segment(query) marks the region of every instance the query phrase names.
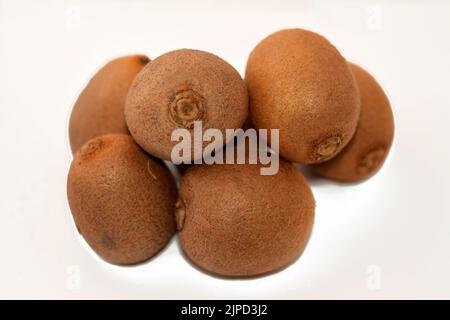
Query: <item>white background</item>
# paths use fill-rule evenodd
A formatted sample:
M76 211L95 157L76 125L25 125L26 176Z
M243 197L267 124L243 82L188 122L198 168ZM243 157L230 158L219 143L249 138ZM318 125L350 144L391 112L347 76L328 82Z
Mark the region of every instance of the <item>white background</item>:
M443 1L241 1L227 1L215 4L211 1L146 2L142 1L0 1L0 298L282 298L450 298L450 57L450 3ZM270 276L249 280L226 280L206 275L189 264L182 256L176 239L155 259L136 267L116 267L100 261L83 242L74 229L66 198L66 177L71 159L67 136L68 118L75 99L94 72L110 59L131 53L146 53L152 58L170 50L186 47L209 51L226 59L243 75L248 54L261 39L273 32L286 27L302 27L321 33L339 48L343 55L371 71L385 89L393 106L396 124L395 144L386 164L373 179L358 185L341 185L317 179L311 181L317 204L314 232L306 250L298 261L283 271Z

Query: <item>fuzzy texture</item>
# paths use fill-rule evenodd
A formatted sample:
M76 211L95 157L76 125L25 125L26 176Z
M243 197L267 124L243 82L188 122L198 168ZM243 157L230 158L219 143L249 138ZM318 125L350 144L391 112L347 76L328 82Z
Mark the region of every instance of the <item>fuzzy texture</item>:
M69 125L69 136L72 153L74 153L87 141L97 136L110 133L128 133L124 115L125 100L130 86L137 73L147 64L149 60L146 56L138 55L120 57L112 61L107 64L96 73L81 93L74 106L72 112Z
M182 49L167 53L157 58L147 65L136 78L131 87L126 103L125 115L128 126L133 137L141 147L154 156L167 160L171 159L171 150L178 142L171 142L171 133L178 128L185 128L191 130L191 137L193 121L202 120L203 130L213 128L220 129L224 135L226 128L233 129L241 127L248 115L248 97L245 83L236 70L226 62L218 57L206 52L195 50Z
M357 86L345 60L331 43L318 34L300 29L290 29L277 32L267 37L256 46L248 60L245 79L249 90L251 120L256 128L280 129L280 154L286 159L301 163L315 163L324 161L333 157L340 152L349 141L354 133L358 120L360 107Z
M76 153L69 172L67 187L69 204L78 230L95 252L107 261L117 264L135 264L146 260L152 257L166 245L175 231L174 207L177 195L176 185L172 176L162 162L146 154L133 140L129 135L121 134L110 134L94 138L89 141Z
M176 214L182 249L193 263L210 272L224 276L254 276L277 270L294 261L302 252L310 235L313 223L315 203L311 190L305 178L288 162L280 160L280 170L276 175L264 176L260 174L260 165L200 165L190 167L182 178Z
M361 111L358 126L355 135L345 149L336 157L326 162L311 166L314 172L325 177L340 181L349 182L359 181L368 178L377 172L384 162L387 156L392 144L394 136L394 120L390 104L382 88L370 74L357 65L349 64L358 84L361 98Z

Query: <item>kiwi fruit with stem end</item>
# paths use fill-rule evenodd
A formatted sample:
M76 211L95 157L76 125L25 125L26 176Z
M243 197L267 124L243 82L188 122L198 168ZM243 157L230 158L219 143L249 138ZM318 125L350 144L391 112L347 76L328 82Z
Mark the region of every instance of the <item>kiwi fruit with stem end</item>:
M69 128L69 136L72 153L74 153L87 141L97 136L110 133L128 133L124 115L125 100L130 86L137 73L150 61L148 57L141 55L132 55L115 59L108 63L96 73L81 93L74 105L70 119Z
M257 129L280 129L280 143L279 152L282 157L291 161L301 163L316 163L325 161L337 155L351 139L356 128L360 111L359 96L356 83L345 60L334 46L321 35L302 29L289 29L279 31L262 40L254 49L248 59L245 78L248 87L251 119Z
M182 177L176 209L177 226L182 249L192 262L202 268L216 275L236 277L247 277L265 274L279 269L294 261L302 252L305 247L312 229L315 204L314 198L306 179L289 163L281 159L278 173L274 175L260 175L261 164L196 165L189 168Z
M192 133L194 121L201 121L203 130L210 128L220 129L225 137L225 129L233 129L240 128L248 115L248 97L245 82L234 68L222 59L212 54L198 50L182 49L167 53L155 59L142 70L135 79L131 87L126 101L125 112L126 122L133 137L142 148L154 156L166 160L170 160L173 146L179 143L170 139L173 131L180 128L188 129ZM218 141L214 144L224 144L228 141ZM210 143L204 141L204 146Z
M382 88L370 74L359 66L349 63L350 67L354 75L359 87L361 102L361 111L358 126L355 134L352 139L342 152L334 158L326 162L314 165L312 167L313 172L325 177L336 180L346 182L354 182L368 178L378 171L384 162L391 147L394 136L394 122L393 115L389 101Z
M177 194L175 182L169 171L161 161L146 154L133 140L128 134L110 134L94 138L85 143L75 155L70 168L67 185L68 200L75 223L79 232L95 252L104 259L112 263L124 265L139 263L150 258L160 251L168 242L176 231L174 211Z

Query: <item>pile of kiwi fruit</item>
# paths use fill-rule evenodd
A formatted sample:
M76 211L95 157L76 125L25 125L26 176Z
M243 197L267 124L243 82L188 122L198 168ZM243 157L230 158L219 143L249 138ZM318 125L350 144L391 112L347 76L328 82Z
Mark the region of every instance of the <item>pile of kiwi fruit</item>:
M360 182L374 175L382 165L392 145L394 133L393 115L388 98L376 80L360 66L347 61L329 41L319 34L301 29L288 29L273 33L261 41L249 55L244 78L227 62L213 54L198 50L184 49L168 52L152 60L142 55L125 56L109 62L95 74L81 93L72 110L69 126L69 136L73 157L67 180L68 201L76 228L96 254L108 262L119 265L133 265L149 260L160 252L177 233L185 257L194 265L211 274L226 277L254 277L278 271L295 261L302 253L312 232L315 209L315 200L307 179L293 163L304 164L315 175L339 182ZM270 150L280 156L278 173L272 175L260 175L261 164L184 164L178 167L179 186L170 168L171 151L175 143L171 139L172 130L183 128L192 132L194 121L202 121L203 128L215 128L224 133L226 129L252 128L259 129L280 129L279 150Z

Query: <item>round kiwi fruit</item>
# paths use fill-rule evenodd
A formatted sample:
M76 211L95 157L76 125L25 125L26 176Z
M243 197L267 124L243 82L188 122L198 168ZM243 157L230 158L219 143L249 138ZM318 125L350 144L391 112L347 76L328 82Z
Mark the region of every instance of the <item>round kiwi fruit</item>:
M174 179L162 162L146 154L133 140L128 134L109 134L94 138L85 143L75 155L70 168L67 185L68 200L75 223L79 232L96 253L107 261L117 264L135 264L146 260L152 257L166 245L175 232L175 224L174 211L177 195L177 191Z
M280 129L280 142L279 153L283 158L300 163L316 163L326 161L340 152L350 140L356 128L360 110L358 90L354 79L345 60L333 45L321 35L302 29L289 29L279 31L262 40L252 52L248 60L245 78L248 87L251 119L256 128Z
M87 141L97 136L110 133L128 133L124 115L125 100L130 86L137 73L150 61L148 57L141 55L133 55L119 58L112 61L107 64L96 73L81 93L76 102L73 108L69 124L69 136L72 153L74 153Z
M281 159L278 173L274 175L260 175L260 164L208 165L191 166L182 177L176 209L176 217L182 249L190 260L195 264L211 273L223 276L241 277L255 276L278 270L295 260L302 252L307 242L312 228L315 204L314 198L306 179L289 163Z
M240 128L248 115L248 97L245 83L236 70L222 59L212 54L196 50L182 49L167 53L155 59L144 68L135 79L130 89L126 102L125 115L129 130L138 144L149 153L164 160L170 160L172 148L179 142L171 142L171 135L174 130L180 128L192 129L195 121L202 121L203 130L210 128L220 129L225 137L225 129L231 129Z
M354 182L368 178L378 171L384 162L391 147L394 136L394 119L389 101L382 88L370 74L359 66L349 63L350 67L354 75L359 87L361 103L361 111L358 126L355 134L352 139L342 152L332 159L326 162L314 165L312 167L313 172L325 177L344 182Z

